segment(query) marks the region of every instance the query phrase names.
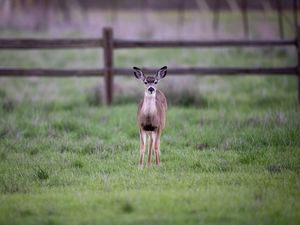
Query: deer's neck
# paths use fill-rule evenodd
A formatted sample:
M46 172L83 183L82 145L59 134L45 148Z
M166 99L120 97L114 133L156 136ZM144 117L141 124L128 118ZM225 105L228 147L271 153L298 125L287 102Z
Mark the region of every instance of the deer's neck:
M152 115L156 113L156 98L155 94L151 95L149 95L145 94L144 97L142 109L142 112L146 115Z

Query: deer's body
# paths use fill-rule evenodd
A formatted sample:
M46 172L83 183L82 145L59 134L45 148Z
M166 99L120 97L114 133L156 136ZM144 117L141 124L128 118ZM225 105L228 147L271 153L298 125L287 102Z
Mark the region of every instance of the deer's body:
M145 131L149 131L153 132L159 129L163 130L165 126L166 117L167 105L167 101L165 96L161 91L157 90L155 96L144 96L138 107L138 114L137 112L138 123L139 127Z
M148 165L152 164L151 163L152 152L154 148L156 159L156 164L160 166L160 138L162 131L165 127L166 122L167 102L165 95L160 91L156 89L157 82L165 76L167 71L167 66L160 69L155 77L151 76L145 77L141 70L134 66L134 73L137 78L142 80L145 84L145 91L144 96L138 107L137 120L139 128L140 138L140 157L139 164L140 168L143 168L144 162L144 157L146 144L147 135L149 140L148 147Z

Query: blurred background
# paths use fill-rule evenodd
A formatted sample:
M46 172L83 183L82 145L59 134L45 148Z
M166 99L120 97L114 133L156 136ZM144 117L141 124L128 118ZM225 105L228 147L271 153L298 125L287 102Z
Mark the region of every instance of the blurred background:
M22 38L27 37L40 38L74 38L91 37L102 38L102 27L113 27L114 37L119 39L156 40L201 40L224 39L249 39L254 40L277 39L290 39L295 37L295 0L163 0L159 1L151 0L140 1L136 0L74 0L70 1L52 0L0 0L0 38ZM166 64L170 67L201 66L205 67L214 66L253 66L260 67L283 66L294 66L296 62L296 50L292 47L258 48L251 48L157 49L124 49L115 51L114 60L115 67L131 68L135 65L141 67L160 67ZM102 49L73 50L62 50L0 51L0 67L42 68L103 68ZM102 79L92 78L51 79L45 78L23 78L19 80L5 78L1 78L0 85L14 89L16 82L36 82L35 87L42 87L43 93L31 87L29 92L35 93L24 95L21 90L17 93L11 90L11 95L16 95L16 101L38 99L42 96L60 101L68 96L59 94L68 90L79 90L79 95L93 104L101 104L103 96ZM200 96L213 96L217 89L223 87L223 94L231 95L232 90L230 77L211 77L182 76L165 79L161 88L168 92L174 101L202 105L217 101L213 99L199 100ZM115 102L126 102L136 100L142 91L142 85L132 78L115 77ZM250 87L253 80L256 84L256 78L234 78L238 84L242 79ZM278 89L267 81L266 89ZM255 90L255 94L260 96L267 91ZM259 81L263 82L270 78L258 77ZM68 83L67 88L62 83ZM43 82L47 82L46 89Z
M161 139L162 147L162 166L137 170L139 143L139 133L136 121L137 103L144 93L144 85L131 74L120 74L114 77L114 100L112 106L106 107L104 103L104 77L58 77L16 77L0 76L0 224L173 224L300 224L300 119L297 93L298 77L281 74L272 76L260 75L243 76L189 75L176 76L169 71L168 75L158 83L158 88L164 92L168 100L167 124ZM115 38L131 40L220 40L224 39L263 40L295 39L295 0L91 0L0 0L0 39L25 38L52 39L102 38L102 27L112 27ZM143 68L160 68L166 64L169 68L206 67L248 67L253 68L294 67L298 64L296 46L278 47L154 48L130 48L114 50L114 68L131 69L134 65ZM103 69L103 48L99 47L84 49L4 49L0 49L0 68L53 69Z
M115 36L119 38L141 39L168 39L173 38L188 39L211 38L217 35L222 38L241 38L246 34L242 31L247 31L246 35L250 38L273 38L277 36L282 32L288 35L292 33L294 26L290 13L293 7L294 0L190 0L183 1L179 0L160 0L162 1L148 0L143 1L135 0L74 0L70 1L50 0L0 0L0 24L2 29L13 29L31 31L52 31L54 36L61 35L66 32L79 31L81 36L97 36L101 35L101 28L105 26L110 26L114 28ZM283 31L278 31L281 25L277 22L285 24ZM282 21L278 21L278 11L280 11Z

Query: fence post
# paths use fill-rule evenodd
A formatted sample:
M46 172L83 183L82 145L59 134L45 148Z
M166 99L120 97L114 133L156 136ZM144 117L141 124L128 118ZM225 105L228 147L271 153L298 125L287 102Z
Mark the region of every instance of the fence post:
M249 29L248 14L247 10L248 6L248 4L247 0L243 0L242 3L242 17L243 21L244 35L247 37L245 38L249 38Z
M214 12L213 21L214 35L217 36L218 36L218 34L219 22L220 1L219 0L215 0L214 5L214 9L213 7Z
M284 25L283 23L282 8L281 0L277 0L276 5L277 3L277 11L278 21L279 35L281 39L284 39L284 29L283 25Z
M298 26L296 32L296 40L297 56L297 70L298 86L298 106L300 106L300 26Z
M298 22L298 0L294 0L293 3L293 10L294 24L294 28L296 36L299 34L297 34Z
M104 66L105 92L105 100L107 105L111 105L113 98L113 31L111 27L105 27L102 32L103 40L103 52L104 62Z

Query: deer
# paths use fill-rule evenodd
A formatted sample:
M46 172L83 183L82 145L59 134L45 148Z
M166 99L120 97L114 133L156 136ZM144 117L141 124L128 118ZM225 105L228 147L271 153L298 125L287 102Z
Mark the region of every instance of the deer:
M154 148L155 153L156 165L160 167L160 139L162 132L165 127L166 121L167 104L167 100L163 92L157 89L157 85L160 80L166 76L167 72L167 65L158 70L155 76L145 76L141 69L137 67L133 67L134 76L140 80L144 83L144 95L138 106L137 115L137 121L139 129L140 149L139 168L143 170L144 164L144 158L146 146L146 140L148 136L148 166L151 166L152 156L152 152Z

